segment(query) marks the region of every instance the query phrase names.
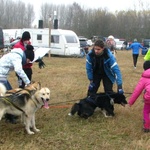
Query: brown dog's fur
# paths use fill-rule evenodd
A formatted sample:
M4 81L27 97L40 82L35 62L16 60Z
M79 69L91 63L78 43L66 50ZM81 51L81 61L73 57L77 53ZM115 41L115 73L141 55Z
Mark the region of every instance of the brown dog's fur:
M48 102L50 98L50 90L47 88L46 87L42 88L41 87L39 82L35 82L24 89L16 89L8 91L5 95L0 97L0 120L2 119L3 115L7 113L10 114L18 116L22 116L23 121L25 125L25 128L28 134L34 134L34 132L33 131L38 132L40 130L36 128L35 123L35 112L40 108L43 106L45 106L45 108L48 108ZM5 85L0 85L0 90L2 86L4 86ZM31 132L31 128L34 130Z

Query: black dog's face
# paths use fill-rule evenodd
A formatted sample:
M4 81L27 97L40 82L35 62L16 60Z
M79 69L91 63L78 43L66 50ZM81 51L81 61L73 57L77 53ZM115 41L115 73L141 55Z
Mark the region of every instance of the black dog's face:
M86 119L91 116L93 115L95 109L85 100L87 99L84 99L82 100L78 103L76 103L72 106L70 114L73 115L77 112L77 114L81 117Z

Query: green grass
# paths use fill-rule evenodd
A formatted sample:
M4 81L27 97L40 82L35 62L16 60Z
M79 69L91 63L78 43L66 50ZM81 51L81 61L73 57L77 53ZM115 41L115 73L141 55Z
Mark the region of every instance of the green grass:
M93 116L86 120L78 117L77 115L71 117L67 115L70 111L70 107L66 107L63 105L71 105L80 99L86 96L87 89L89 82L86 76L85 63L85 58L70 58L50 57L52 58L45 57L44 62L46 63L46 67L43 69L38 69L38 65L35 63L33 66L33 80L41 82L42 86L47 86L51 91L51 97L50 104L54 106L59 105L64 106L64 108L52 107L48 110L44 109L40 109L36 114L36 123L37 127L42 131L33 135L29 135L25 132L24 125L19 122L15 125L6 123L4 119L0 122L0 150L28 150L32 149L37 150L77 150L81 149L90 150L146 150L150 149L150 138L149 140L150 133L142 133L142 109L143 107L142 96L140 96L136 103L131 108L123 107L119 105L115 105L115 117L109 118L105 118L102 114L99 109L96 110ZM122 73L123 77L123 86L125 93L131 93L136 85L140 77L143 70L142 66L144 61L142 55L139 56L137 68L136 70L133 69L132 56L131 51L118 51L116 57ZM9 79L13 87L17 87L17 82L15 74L11 72ZM98 91L103 91L102 85ZM114 85L114 91L116 91L116 85ZM128 100L130 95L126 94Z

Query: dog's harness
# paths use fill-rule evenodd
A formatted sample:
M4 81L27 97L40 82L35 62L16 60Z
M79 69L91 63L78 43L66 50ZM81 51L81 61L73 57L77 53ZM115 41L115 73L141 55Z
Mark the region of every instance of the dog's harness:
M38 100L34 97L34 99L32 99L33 102L35 105L38 108L38 104L37 103L41 104L38 102ZM35 99L36 101L33 100ZM37 102L37 103L36 103Z
M97 107L97 105L96 100L95 100L89 96L89 97L86 98L86 101L91 104L95 107Z
M113 105L114 105L114 100L107 92L106 94L110 99L110 104Z
M16 96L21 96L19 95L23 94L18 92L22 91L22 88L21 90L20 90L16 92L15 93ZM27 91L30 96L31 96L30 92L31 91L27 89L23 89L24 90ZM36 106L37 107L38 107L36 102L31 98L31 99ZM9 91L6 93L11 94L15 94L13 92L9 92ZM36 87L35 89L37 89ZM37 100L37 102L38 102L38 101Z
M9 98L3 97L0 98L5 101L5 102L10 104L16 108L17 109L21 111L28 117L24 110L23 110L19 107L9 100Z
M90 104L94 104L92 105L96 107L98 106L96 102L97 102L97 98L102 96L96 96L92 98L90 95L89 97L87 97L86 101L90 103ZM110 104L113 105L114 105L114 99L109 95L111 94L106 93L106 96L108 96L110 100Z

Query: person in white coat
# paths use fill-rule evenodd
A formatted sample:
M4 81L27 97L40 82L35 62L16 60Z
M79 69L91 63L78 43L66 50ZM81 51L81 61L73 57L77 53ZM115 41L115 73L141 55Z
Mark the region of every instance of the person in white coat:
M31 45L27 45L27 49L24 51L23 52L21 48L14 48L11 52L4 55L0 59L0 83L4 84L7 90L11 90L12 89L11 85L8 80L9 72L12 70L14 70L19 77L23 80L26 85L30 84L30 81L24 71L22 66L31 62L34 58L34 47ZM7 118L9 122L14 123L15 123L14 118L12 115L8 114L6 118Z

